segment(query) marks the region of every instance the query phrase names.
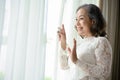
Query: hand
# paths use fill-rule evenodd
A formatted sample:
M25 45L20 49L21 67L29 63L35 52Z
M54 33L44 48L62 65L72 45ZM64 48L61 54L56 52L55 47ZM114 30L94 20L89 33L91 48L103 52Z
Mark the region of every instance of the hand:
M76 52L76 40L74 38L74 44L72 50L69 48L68 49L69 55L73 63L76 63L77 59L78 60Z
M64 27L63 23L61 28L57 28L60 29L58 31L58 35L60 43L61 43L61 46L65 51L66 47L66 33Z

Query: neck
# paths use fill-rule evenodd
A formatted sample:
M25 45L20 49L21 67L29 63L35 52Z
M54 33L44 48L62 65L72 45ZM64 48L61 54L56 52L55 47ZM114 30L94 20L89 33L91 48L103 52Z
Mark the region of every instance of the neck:
M88 34L83 37L86 38L93 37L93 35L92 34Z

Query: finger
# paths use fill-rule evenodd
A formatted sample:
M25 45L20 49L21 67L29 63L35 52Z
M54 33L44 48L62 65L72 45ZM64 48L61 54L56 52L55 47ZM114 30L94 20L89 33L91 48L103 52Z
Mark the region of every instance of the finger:
M59 32L58 31L57 35L58 33L59 39L61 36Z
M65 33L64 23L63 25L62 23L62 32Z
M62 35L65 34L61 31L57 31L58 35Z
M58 38L60 41L61 36L60 31L57 31Z
M58 35L60 32L61 31L57 31Z
M64 24L62 24L62 29L64 29Z
M59 26L58 29L57 33L62 34L63 34L62 30Z
M71 50L68 46L68 51L70 55L71 51Z
M64 34L65 32L64 33L64 28L62 27L58 27L58 33Z
M76 42L75 37L73 40L74 44L73 49L77 50L76 49Z
M60 33L61 32L61 28L59 27L58 26L58 31L56 32Z

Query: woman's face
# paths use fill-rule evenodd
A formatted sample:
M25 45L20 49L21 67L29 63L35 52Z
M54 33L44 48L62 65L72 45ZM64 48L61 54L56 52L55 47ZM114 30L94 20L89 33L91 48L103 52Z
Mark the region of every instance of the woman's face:
M92 34L90 30L90 28L92 25L92 20L89 19L87 11L83 8L82 8L78 10L76 19L76 23L75 24L78 34L83 37L87 37L92 36Z

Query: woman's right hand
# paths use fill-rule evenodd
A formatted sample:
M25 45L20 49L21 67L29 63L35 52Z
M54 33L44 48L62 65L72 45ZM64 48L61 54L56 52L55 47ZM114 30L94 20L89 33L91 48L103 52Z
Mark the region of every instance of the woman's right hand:
M66 34L63 23L61 28L58 28L58 37L61 44L61 46L65 51L66 47Z

